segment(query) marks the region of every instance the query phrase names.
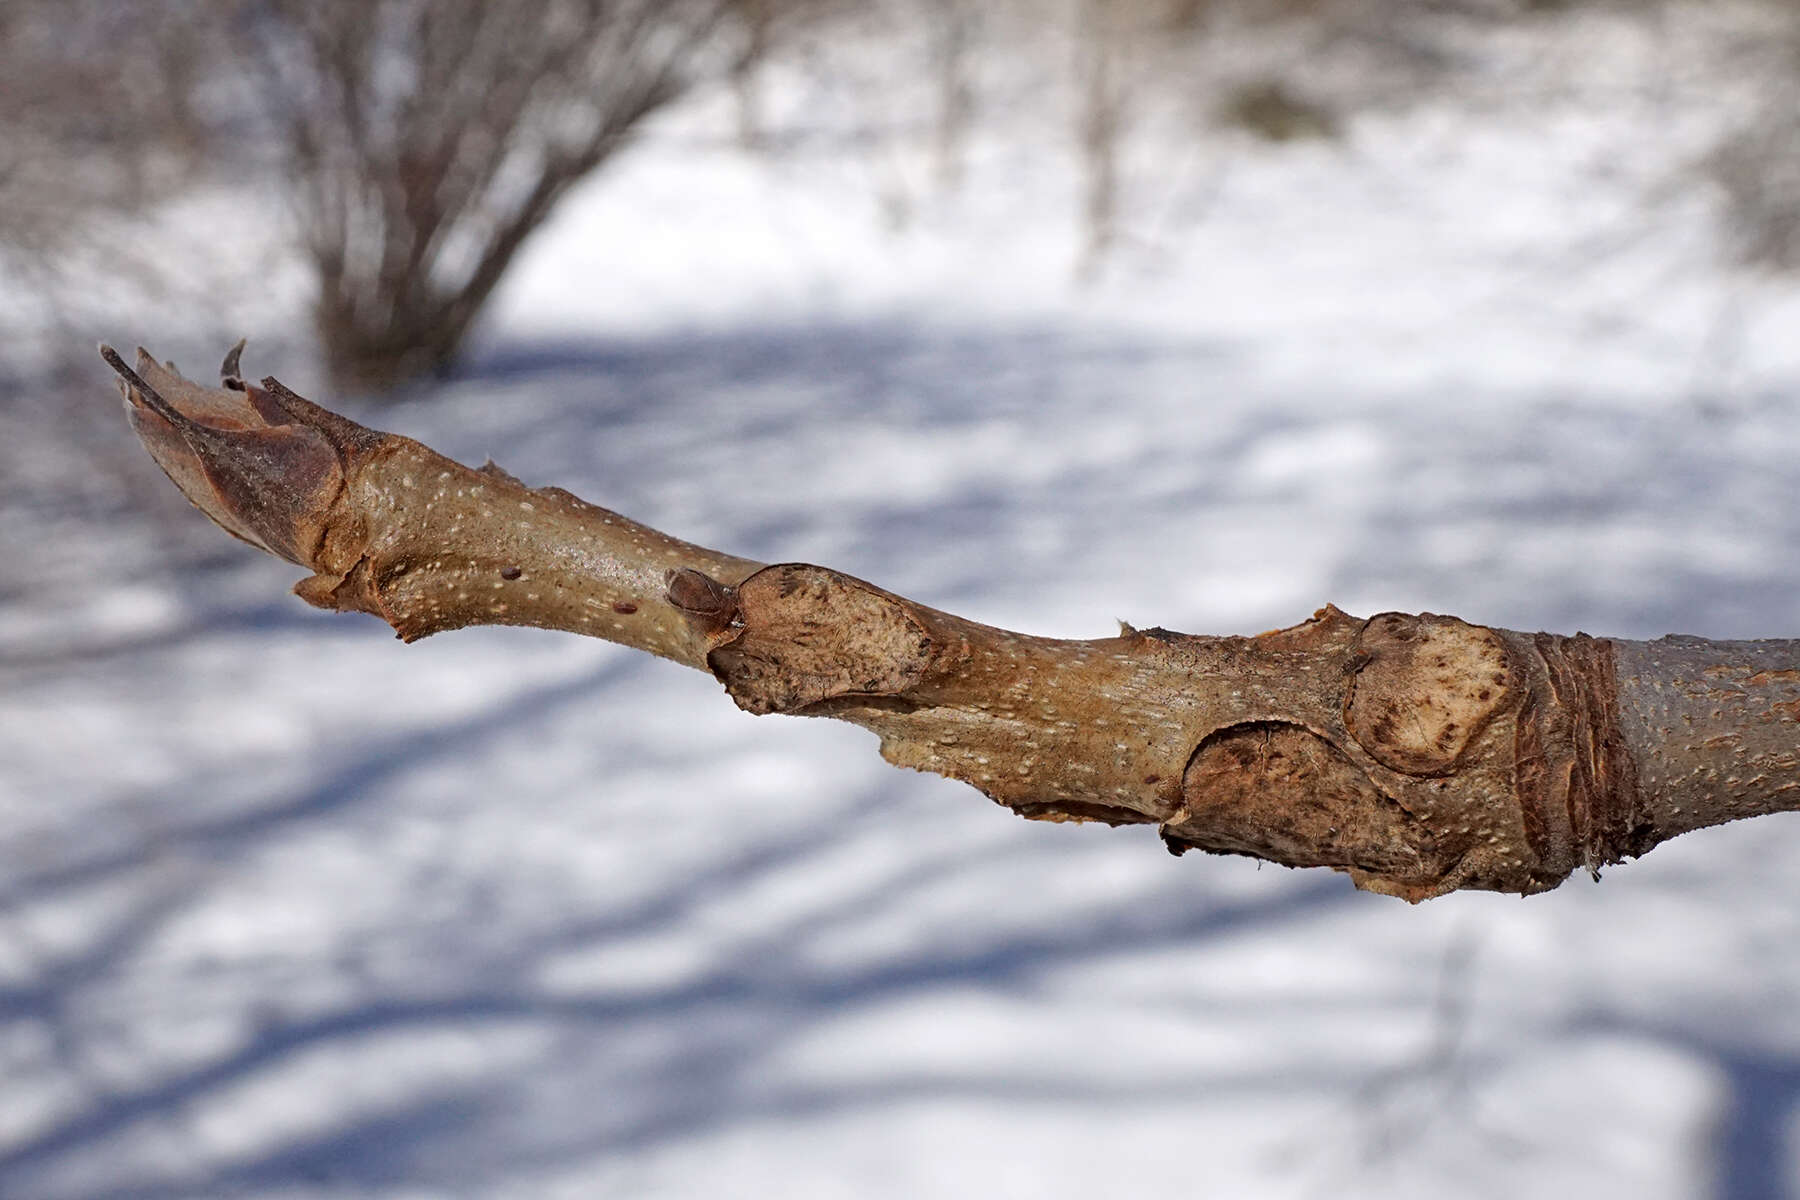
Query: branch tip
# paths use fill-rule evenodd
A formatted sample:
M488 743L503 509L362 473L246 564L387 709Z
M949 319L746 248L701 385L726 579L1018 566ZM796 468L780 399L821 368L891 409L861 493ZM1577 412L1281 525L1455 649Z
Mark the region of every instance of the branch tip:
M145 405L180 431L188 431L203 428L164 398L156 389L149 384L109 345L102 343L99 348L101 357L123 380L130 390L138 393ZM140 348L140 356L149 357L146 351Z

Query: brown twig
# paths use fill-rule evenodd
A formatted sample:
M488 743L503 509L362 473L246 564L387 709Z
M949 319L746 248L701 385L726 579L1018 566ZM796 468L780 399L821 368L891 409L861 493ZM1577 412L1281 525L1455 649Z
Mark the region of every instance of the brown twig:
M1300 624L1251 638L1190 636L1153 628L1085 642L1031 637L957 618L819 565L755 563L682 542L555 488L529 488L493 465L471 470L401 436L376 432L309 402L270 378L253 387L235 376L241 346L223 364L230 387L200 388L141 351L135 369L105 347L144 444L184 493L226 530L312 571L294 590L318 607L377 614L408 641L473 624L528 624L609 639L710 671L744 710L837 717L874 730L888 761L961 779L1027 818L1156 825L1165 845L1345 871L1359 887L1416 900L1464 888L1532 893L1633 855L1692 828L1800 806L1800 643L1667 638L1653 643L1516 633L1431 614L1352 617L1328 605Z

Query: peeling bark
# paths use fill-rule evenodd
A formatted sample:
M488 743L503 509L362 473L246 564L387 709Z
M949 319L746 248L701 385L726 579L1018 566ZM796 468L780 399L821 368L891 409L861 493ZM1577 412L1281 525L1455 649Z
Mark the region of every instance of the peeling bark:
M378 615L408 641L475 623L530 625L602 637L711 672L746 712L831 716L873 730L887 761L960 779L1028 819L1156 825L1166 846L1343 870L1358 887L1415 901L1465 888L1535 894L1706 825L1800 807L1800 643L1667 638L1648 643L1490 629L1444 615L1387 613L1361 620L1328 605L1300 624L1254 637L1208 637L1126 627L1114 638L1063 641L1013 633L942 613L820 565L755 563L682 542L554 488L529 488L492 464L471 470L401 436L369 430L298 397L271 378L252 386L238 377L235 347L218 388L200 388L141 351L134 369L107 348L140 439L184 494L228 532L313 572L294 589L309 604Z

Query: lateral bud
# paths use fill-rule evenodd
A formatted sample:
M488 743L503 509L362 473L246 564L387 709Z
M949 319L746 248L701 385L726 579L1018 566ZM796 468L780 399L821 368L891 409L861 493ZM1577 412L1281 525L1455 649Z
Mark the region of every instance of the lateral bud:
M769 566L747 578L731 596L733 602L730 636L716 641L706 661L738 706L752 713L795 712L824 701L848 697L900 698L927 674L938 645L914 608L902 599L855 578L815 565L790 563ZM695 571L696 581L720 587Z
M669 604L681 612L690 625L716 646L739 624L736 592L732 588L693 568L679 568L667 572L665 576L666 598Z

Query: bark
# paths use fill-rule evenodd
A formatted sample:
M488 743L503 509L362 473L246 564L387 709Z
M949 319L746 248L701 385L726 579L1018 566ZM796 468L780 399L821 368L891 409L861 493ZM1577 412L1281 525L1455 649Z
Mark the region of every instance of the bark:
M295 592L317 607L378 615L408 641L472 624L530 625L602 637L711 672L743 710L835 717L873 730L889 762L959 778L1026 818L1154 825L1173 853L1196 849L1345 871L1358 887L1416 901L1464 888L1535 894L1703 826L1800 806L1800 641L1721 642L1681 636L1642 642L1492 629L1432 613L1353 617L1329 605L1299 624L1253 637L1210 637L1124 627L1116 638L1058 641L964 621L820 565L753 562L682 542L555 488L529 488L492 464L472 470L402 436L373 431L300 398L271 378L256 387L239 379L234 348L219 388L198 387L140 350L135 370L103 347L119 375L134 429L177 487L226 531L310 570Z

